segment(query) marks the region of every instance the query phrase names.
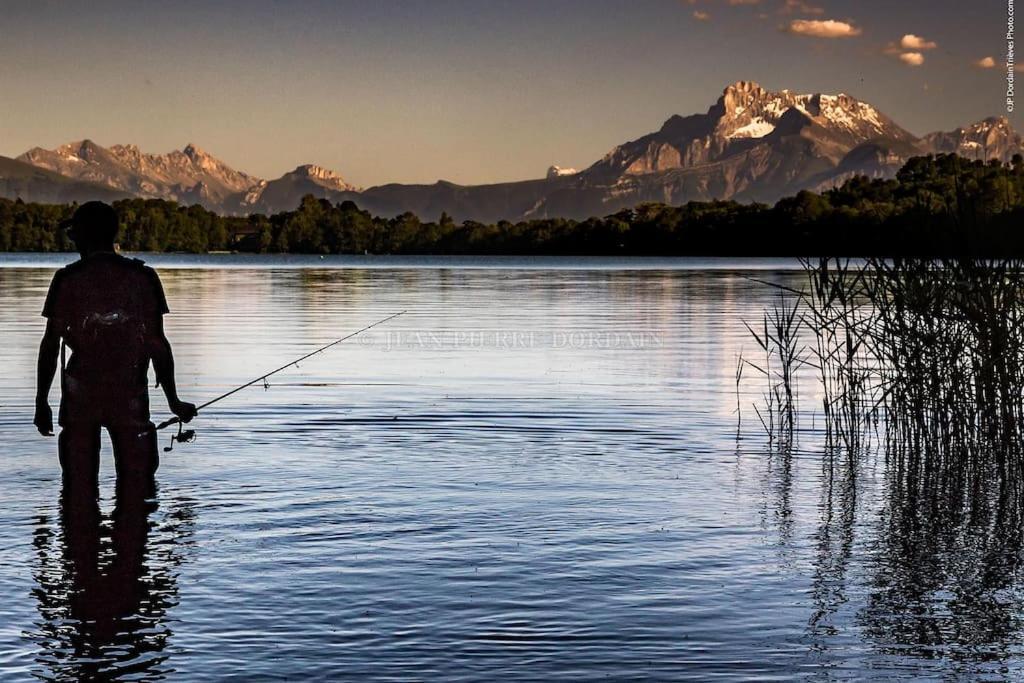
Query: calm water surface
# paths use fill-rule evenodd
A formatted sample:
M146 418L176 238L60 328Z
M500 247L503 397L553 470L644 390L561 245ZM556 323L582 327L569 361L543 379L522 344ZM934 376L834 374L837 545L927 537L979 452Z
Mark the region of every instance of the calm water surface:
M81 545L59 517L60 480L54 441L35 436L31 424L35 353L43 325L38 313L53 269L70 256L0 256L0 438L0 677L6 679L467 681L512 680L685 680L1020 679L1022 667L1020 582L1010 567L1020 548L979 544L955 529L934 539L902 531L885 502L884 464L865 464L849 482L829 478L811 421L793 456L769 455L751 406L760 388L754 381L742 385L742 439L737 439L736 355L754 349L741 320L756 320L774 293L747 277L793 282L793 264L785 261L640 260L155 257L173 311L168 321L184 397L197 403L391 312L410 313L210 410L197 419L198 440L163 456L157 508L139 529L119 529L113 520L112 462L104 444L104 520L92 575L80 572Z

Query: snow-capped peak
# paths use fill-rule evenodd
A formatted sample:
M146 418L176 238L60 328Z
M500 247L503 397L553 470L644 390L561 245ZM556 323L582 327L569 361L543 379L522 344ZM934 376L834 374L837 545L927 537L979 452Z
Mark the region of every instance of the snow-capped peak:
M869 104L861 102L850 96L843 94L833 96L821 94L817 96L819 103L819 116L833 126L854 131L872 130L878 134L885 133L885 128L878 111Z
M303 177L313 180L317 184L329 188L341 191L348 191L356 188L345 181L343 177L331 170L314 164L306 164L299 166L288 175Z
M773 132L781 116L796 104L794 97L787 92L775 93L766 90L755 82L739 81L725 89L718 103L718 112L713 108L708 114L717 115L716 135L728 139L753 139L765 137Z
M548 179L560 177L576 175L579 171L574 168L565 168L555 165L553 165L548 168L546 175Z
M751 119L749 123L734 130L727 134L726 137L731 139L746 138L762 138L772 133L776 129L775 125L758 116Z
M893 134L901 136L906 133L889 125L886 118L873 107L847 94L797 93L787 90L772 92L753 82L739 81L724 90L716 108L708 113L717 116L716 134L727 139L760 138L771 134L784 114L793 108L818 125L861 141Z
M1006 117L990 117L965 127L959 127L949 132L937 132L926 135L924 139L932 151L939 153L956 153L969 158L984 160L998 159L1005 162L1010 160L1014 154L1018 153L1024 145L1024 138L1014 130Z
M83 140L69 143L59 146L55 151L59 157L76 162L88 162L94 160L101 148L89 138Z
M333 180L340 179L339 175L330 170L320 166L312 164L299 165L293 173L323 180Z
M668 119L658 131L616 147L585 172L589 177L620 178L699 166L746 152L751 148L796 136L812 141L832 163L838 163L844 154L858 145L882 139L894 142L913 144L917 139L871 106L848 94L801 93L789 90L771 91L752 81L738 81L724 89L718 101L703 114L677 115Z

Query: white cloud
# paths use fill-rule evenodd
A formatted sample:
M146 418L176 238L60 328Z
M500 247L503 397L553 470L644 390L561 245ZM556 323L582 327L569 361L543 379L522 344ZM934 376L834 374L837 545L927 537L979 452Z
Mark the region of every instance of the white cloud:
M929 41L921 37L914 34L905 34L900 41L900 47L907 50L928 50L935 49L938 45L933 41Z
M993 57L987 56L983 58L975 61L973 65L979 68L986 69L991 69L996 67L996 62Z
M862 30L849 22L833 20L808 20L799 19L789 22L788 31L794 34L820 38L844 38L857 36L861 34Z
M916 34L905 34L898 43L894 42L889 43L883 51L883 53L897 58L905 64L914 67L922 66L926 60L922 51L931 50L937 48L937 43L926 39Z
M706 21L710 20L711 16L708 12L703 11L699 10L695 10L692 14L693 18L699 21Z

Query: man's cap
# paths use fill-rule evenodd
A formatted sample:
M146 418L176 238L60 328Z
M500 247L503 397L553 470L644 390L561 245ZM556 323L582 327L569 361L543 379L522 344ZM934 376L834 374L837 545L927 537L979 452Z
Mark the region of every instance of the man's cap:
M119 226L119 221L116 211L109 205L100 201L90 201L83 204L76 210L71 218L60 222L60 228L76 233L71 238L81 237L113 240L116 236Z

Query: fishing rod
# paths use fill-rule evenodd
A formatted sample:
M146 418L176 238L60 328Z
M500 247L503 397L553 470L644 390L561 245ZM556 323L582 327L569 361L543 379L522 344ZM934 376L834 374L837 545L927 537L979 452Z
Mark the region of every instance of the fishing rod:
M196 408L196 414L210 406L219 402L249 387L262 381L266 387L266 380L272 376L289 368L313 356L323 352L370 329L389 321L408 312L404 310L377 321L314 350L278 368L253 379L204 403ZM156 432L177 424L179 432L171 438L171 444L164 448L165 453L171 451L175 442L186 443L195 439L195 430L183 430L183 424L180 418L175 416L140 434L142 436L151 431Z

